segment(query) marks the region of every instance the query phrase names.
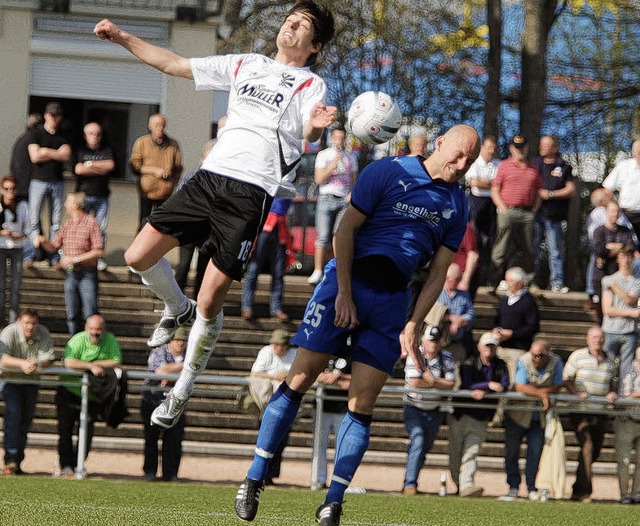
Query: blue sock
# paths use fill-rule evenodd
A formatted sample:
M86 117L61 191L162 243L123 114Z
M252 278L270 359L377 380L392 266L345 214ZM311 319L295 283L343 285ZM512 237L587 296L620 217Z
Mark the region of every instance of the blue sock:
M348 411L341 424L336 443L336 455L331 483L324 503L342 503L344 499L344 494L360 464L369 444L371 416Z
M254 480L263 481L267 474L270 462L280 442L293 423L300 407L303 394L292 391L284 381L273 395L264 412L257 441L255 453L253 462L248 471L247 478Z

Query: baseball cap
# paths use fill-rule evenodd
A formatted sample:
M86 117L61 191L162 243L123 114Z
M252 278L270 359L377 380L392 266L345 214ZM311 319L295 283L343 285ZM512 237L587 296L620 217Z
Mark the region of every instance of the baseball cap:
M528 143L528 142L524 136L518 134L513 137L510 143L513 146L519 149L521 149L525 147Z
M53 101L46 104L45 109L45 113L48 113L54 116L62 116L63 112L61 104L58 102Z
M269 341L269 343L274 344L278 344L285 345L289 344L290 338L291 336L289 332L283 329L277 329L273 331Z
M440 329L436 326L432 325L428 325L425 330L423 338L429 341L439 341L441 337L441 333Z
M174 340L187 341L188 339L188 332L186 328L184 327L179 327L176 332L172 339Z
M487 332L483 333L479 341L480 345L492 345L497 346L499 345L499 341L497 337L491 332Z

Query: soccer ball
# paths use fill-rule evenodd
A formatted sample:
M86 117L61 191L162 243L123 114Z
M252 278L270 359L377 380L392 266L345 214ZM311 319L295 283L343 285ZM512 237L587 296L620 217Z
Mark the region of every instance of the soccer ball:
M367 91L356 97L348 111L348 126L352 134L365 144L382 144L393 138L402 124L402 115L398 106L394 99L385 93L374 91Z

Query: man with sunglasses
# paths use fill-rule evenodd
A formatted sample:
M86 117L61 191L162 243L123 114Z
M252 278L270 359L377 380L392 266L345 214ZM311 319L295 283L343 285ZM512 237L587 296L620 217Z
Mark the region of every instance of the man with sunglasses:
M507 410L504 423L505 429L505 466L510 492L500 500L516 500L521 480L521 473L518 465L520 446L524 437L527 436L527 450L525 475L529 500L539 500L539 494L535 485L535 481L544 444L545 411L550 407L549 395L558 393L563 384L562 374L563 370L562 360L549 350L549 344L544 340L536 339L526 353L517 360L513 390L539 399L539 401L529 403L541 410ZM524 405L519 400L518 405Z

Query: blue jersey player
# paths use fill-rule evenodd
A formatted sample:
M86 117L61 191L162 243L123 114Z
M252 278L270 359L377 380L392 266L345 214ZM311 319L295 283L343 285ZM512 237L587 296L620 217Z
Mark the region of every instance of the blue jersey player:
M352 378L349 391L348 412L343 421L337 438L334 471L325 502L317 509L316 518L321 526L336 526L340 524L343 497L368 446L370 425L375 402L402 351L410 355L420 370L424 371L424 361L418 350L420 325L442 290L447 269L464 235L467 219L466 199L458 182L478 156L480 146L478 134L469 126L458 124L436 139L434 152L428 157L391 157L371 164L361 173L354 186L350 203L335 235L335 258L327 264L323 281L317 286L307 306L303 322L292 342L300 347L287 378L273 396L264 413L253 462L236 497L236 513L244 520L254 520L270 459L298 412L302 397L334 354L345 347L346 339L351 335L352 357ZM406 320L410 294L408 284L414 272L429 262L430 270L410 319Z

